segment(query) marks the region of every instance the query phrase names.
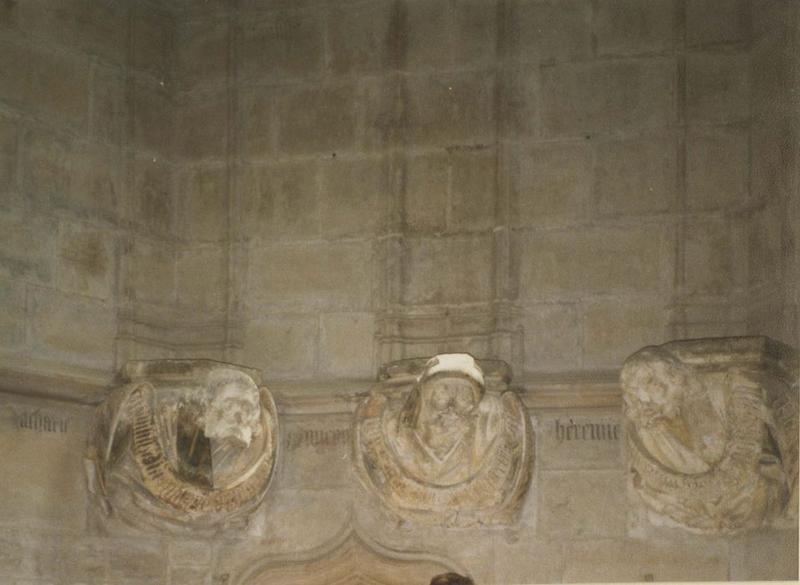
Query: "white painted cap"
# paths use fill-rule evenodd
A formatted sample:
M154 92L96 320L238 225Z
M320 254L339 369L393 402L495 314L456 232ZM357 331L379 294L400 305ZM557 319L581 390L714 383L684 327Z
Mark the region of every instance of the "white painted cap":
M474 381L480 386L484 387L484 377L482 371L472 356L465 353L454 353L450 354L440 354L433 357L426 363L425 367L418 380L420 382L437 374L444 373L454 373L466 376Z

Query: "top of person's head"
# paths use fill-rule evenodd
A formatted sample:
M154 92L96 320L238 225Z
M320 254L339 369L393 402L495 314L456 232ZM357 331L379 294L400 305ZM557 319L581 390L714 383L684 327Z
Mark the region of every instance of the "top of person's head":
M457 574L457 573L451 572L439 575L432 578L430 585L475 585L472 579L468 577Z

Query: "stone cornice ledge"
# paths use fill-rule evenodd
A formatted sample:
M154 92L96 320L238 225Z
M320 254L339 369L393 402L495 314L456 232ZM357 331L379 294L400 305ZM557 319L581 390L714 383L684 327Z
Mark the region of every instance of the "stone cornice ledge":
M615 408L621 405L621 391L618 381L618 371L603 370L528 376L512 381L512 388L518 392L525 406L531 410L567 408ZM89 405L99 404L114 383L107 373L87 371L52 372L27 364L23 367L0 366L0 393L11 394ZM267 376L267 385L273 394L280 413L288 415L319 414L345 414L354 412L357 405L376 383L375 379L321 380L297 380L269 381Z

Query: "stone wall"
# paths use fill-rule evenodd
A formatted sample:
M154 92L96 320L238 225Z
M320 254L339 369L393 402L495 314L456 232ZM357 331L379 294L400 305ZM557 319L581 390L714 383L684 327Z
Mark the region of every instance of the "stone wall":
M665 529L631 537L619 440L559 441L558 424L619 424L616 372L625 356L642 346L677 338L762 333L798 345L798 294L796 120L790 87L796 75L796 4L773 0L260 0L219 1L21 0L0 6L0 371L3 390L64 394L91 402L129 358L210 357L261 368L281 410L283 453L274 484L248 533L208 541L101 532L94 523L84 487L82 460L91 406L4 394L0 403L0 445L5 456L0 484L0 580L16 585L233 583L253 563L323 546L354 524L389 549L433 551L468 569L481 583L642 580L797 578L796 531L768 531L732 538L699 537ZM510 529L420 532L387 524L352 475L349 431L353 404L329 397L365 392L382 362L452 350L508 360L530 408L537 441L534 477L519 526ZM20 423L38 412L35 428Z
M673 338L744 333L747 327L748 270L750 102L750 3L673 2L519 0L514 2L362 2L240 3L237 10L218 2L186 3L178 21L176 155L183 167L177 195L192 232L182 236L199 245L179 255L178 273L196 274L192 267L202 263L209 271L178 298L217 282L228 283L220 294L194 293L199 309L213 315L226 303L227 332L209 331L229 358L262 367L275 378L366 377L385 360L457 349L508 360L520 374L615 368L636 347Z
M450 2L433 0L327 3L308 0L298 3L192 1L157 4L32 2L11 4L3 12L3 138L4 221L9 222L4 264L5 346L11 356L108 374L130 357L211 356L262 367L271 379L369 379L385 360L459 349L509 361L518 375L615 368L638 346L678 338L757 332L796 341L795 250L789 219L793 176L790 117L793 31L788 23L794 4L726 0L724 10L705 0ZM73 321L88 313L93 331L74 343Z
M107 380L135 343L128 324L156 314L158 307L171 311L175 303L173 226L175 214L170 183L171 110L167 87L170 81L174 22L169 14L148 2L6 2L0 12L0 217L3 226L0 260L2 318L0 339L4 366Z
M796 3L758 2L753 7L753 43L751 53L752 79L751 102L752 106L750 191L752 215L749 237L749 276L750 298L748 314L748 329L762 332L797 346L800 339L798 324L798 290L800 259L797 241L800 217L798 209L798 101L791 88L796 86L800 69L797 29L800 16L800 8Z

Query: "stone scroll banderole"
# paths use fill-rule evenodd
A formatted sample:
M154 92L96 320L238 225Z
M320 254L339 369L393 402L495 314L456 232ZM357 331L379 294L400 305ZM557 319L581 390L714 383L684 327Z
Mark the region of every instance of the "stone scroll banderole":
M246 524L248 516L262 500L271 480L277 455L277 412L269 390L259 386L260 376L255 370L208 360L155 360L128 363L123 373L124 384L112 390L97 411L93 433L90 439L87 470L90 475L90 486L104 521L120 520L126 524L172 531L210 532Z
M798 354L795 349L760 336L679 341L642 349L625 360L621 375L626 423L628 470L637 505L643 505L651 522L706 533L733 533L768 525L796 524L798 472Z
M490 390L480 363L468 354L441 354L428 359L405 360L388 365L384 370L389 373L357 409L354 436L355 461L362 484L379 499L389 514L404 521L445 526L465 526L479 524L510 524L514 522L528 489L532 464L533 443L527 414L516 394L507 390L507 379Z

